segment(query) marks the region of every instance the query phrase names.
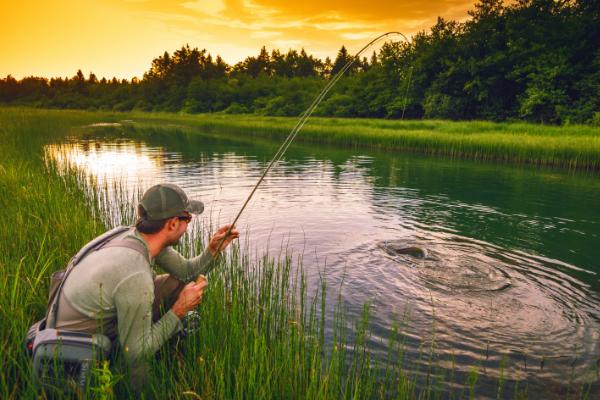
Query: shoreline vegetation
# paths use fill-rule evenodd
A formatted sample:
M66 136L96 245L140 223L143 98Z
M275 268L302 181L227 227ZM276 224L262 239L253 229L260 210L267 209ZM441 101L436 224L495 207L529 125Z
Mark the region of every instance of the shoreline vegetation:
M416 120L394 121L372 119L311 117L296 137L295 141L344 147L371 149L388 152L406 152L434 156L490 162L497 162L561 168L572 170L598 171L600 167L600 128L576 125L562 127L521 123L498 123L483 121L462 122L435 120ZM139 118L139 126L154 129L156 134L161 130L191 132L195 129L223 133L282 141L297 121L296 117L271 117L247 115L230 116L221 114L181 115L133 113L124 118ZM135 123L125 127L135 131ZM155 123L162 123L165 127L157 128Z
M499 123L484 121L405 120L399 121L372 119L311 117L296 137L297 142L390 152L404 152L439 157L511 164L597 173L600 169L600 127L578 125L564 126L553 126L524 123ZM47 110L9 107L5 110L25 110L30 113L47 113L51 115L85 115L92 118L96 115L95 123L101 124L106 122L119 124L107 129L135 136L181 133L192 136L209 133L223 138L264 139L279 144L288 134L297 121L296 117L273 117L249 115L228 115L220 113L200 114L133 112L118 112Z
M401 320L389 339L387 360L378 361L372 358L365 339L369 336L369 310L367 304L361 319L352 324L344 319L344 312L339 301L334 316L332 343L325 342L326 288L324 282L314 296L308 296L300 261L287 254L277 260L267 255L254 261L238 248L230 252L225 262L209 277L210 285L201 308L202 322L199 335L166 346L155 359L148 388L156 398L369 398L476 398L478 377L487 372L475 365L468 371L447 370L441 366L452 361L435 356L435 342L423 343L422 360L408 360L419 365L417 371L405 369ZM117 206L120 220L132 220L132 208L124 197L111 204L103 197L106 189L85 185L85 179L75 171L59 171L44 159L43 144L77 133L77 128L100 122L117 122L125 118L140 118L139 114L113 114L0 108L0 186L0 215L6 222L0 230L0 267L4 273L0 281L0 334L4 364L0 377L0 397L4 399L38 398L31 382L28 360L22 348L22 339L29 325L43 315L48 289L48 278L53 271L63 268L69 258L82 245L117 221L106 213ZM95 371L100 384L90 389L90 397L106 399L130 396L130 390L118 367L111 371L106 367ZM530 393L527 382L508 381L501 364L494 392L497 398L526 398ZM590 398L591 384L572 383L560 396L564 398ZM197 253L201 248L203 235L199 230L181 248L185 254ZM148 124L166 116L161 115L146 119ZM183 346L183 351L175 353L176 346ZM281 121L270 121L274 126Z

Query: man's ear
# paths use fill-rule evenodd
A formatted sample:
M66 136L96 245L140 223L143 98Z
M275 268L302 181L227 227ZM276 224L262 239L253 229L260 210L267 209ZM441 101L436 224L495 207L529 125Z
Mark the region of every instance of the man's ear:
M176 231L177 229L178 219L175 217L174 217L167 220L166 226L169 232L170 231Z

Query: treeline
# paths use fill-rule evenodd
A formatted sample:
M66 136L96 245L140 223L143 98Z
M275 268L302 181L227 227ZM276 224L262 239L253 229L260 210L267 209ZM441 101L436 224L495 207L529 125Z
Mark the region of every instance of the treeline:
M368 57L358 59L317 110L319 115L353 117L515 120L520 119L545 123L585 123L600 124L600 0L521 0L507 5L499 0L483 0L476 4L465 22L448 21L440 18L430 31L416 34L410 43L388 43ZM343 46L334 60L322 60L306 53L305 49L283 52L262 48L259 53L235 65L228 65L218 56L214 58L205 51L187 45L171 54L166 52L154 60L142 79L125 80L98 78L91 72L87 77L80 71L72 78L47 78L29 77L17 81L9 75L0 81L0 102L56 108L201 112L252 113L271 115L300 115L325 84L352 57Z

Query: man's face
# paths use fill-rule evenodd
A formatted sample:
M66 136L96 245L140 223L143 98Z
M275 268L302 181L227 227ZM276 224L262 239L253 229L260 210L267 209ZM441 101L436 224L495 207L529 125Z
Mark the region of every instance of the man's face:
M168 245L172 246L179 244L180 239L185 233L191 220L192 215L186 212L184 215L177 217L172 218L168 223L169 225L169 241Z

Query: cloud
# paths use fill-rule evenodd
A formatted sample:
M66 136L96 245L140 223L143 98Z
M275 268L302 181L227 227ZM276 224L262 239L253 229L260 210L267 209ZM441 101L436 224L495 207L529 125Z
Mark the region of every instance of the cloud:
M381 33L379 32L367 31L369 32L354 32L344 33L340 34L340 37L350 40L363 40L372 39L376 37Z
M198 0L181 3L182 7L209 15L219 15L223 12L225 8L225 4L223 0Z
M252 0L258 5L276 10L280 13L293 18L312 16L332 12L336 13L345 20L354 21L373 21L377 22L400 19L417 19L426 16L435 19L439 15L454 14L456 9L460 9L462 14L467 9L472 8L473 0L448 0L424 2L417 0L391 0L368 3L363 0L329 0L325 2L317 0L304 0L300 2L282 2L278 0Z
M298 40L294 40L290 39L286 40L282 39L283 40L273 40L271 43L275 45L277 47L281 49L296 48L300 47L302 45L302 41Z
M362 40L367 36L365 31L381 33L391 30L399 30L408 35L427 28L434 24L437 17L442 16L448 19L463 19L466 15L466 10L472 8L472 0L450 0L423 2L414 0L402 1L382 1L375 3L367 3L362 0L331 0L326 2L313 0L304 0L300 2L284 2L273 0L144 0L128 4L139 12L150 12L146 16L161 15L163 20L181 21L185 20L196 29L216 29L220 32L238 30L237 34L256 39L273 37L268 33L263 34L259 32L279 32L279 36L286 36L291 40L302 40L307 37L315 36L313 31L322 31L337 34L330 39ZM290 37L295 28L303 28L306 34L294 38Z
M280 11L271 7L263 6L251 0L244 0L242 4L246 9L251 14L258 17L265 18L269 18L281 13Z
M280 36L282 34L281 32L269 31L260 31L256 32L252 32L250 36L253 38L258 38L256 39L264 38L268 38Z
M338 31L355 30L359 30L367 28L372 28L377 26L377 24L367 24L362 22L342 21L323 21L310 24L315 28L321 30Z

